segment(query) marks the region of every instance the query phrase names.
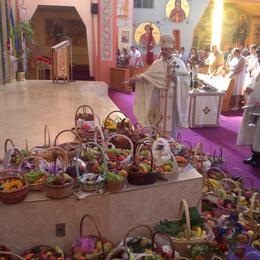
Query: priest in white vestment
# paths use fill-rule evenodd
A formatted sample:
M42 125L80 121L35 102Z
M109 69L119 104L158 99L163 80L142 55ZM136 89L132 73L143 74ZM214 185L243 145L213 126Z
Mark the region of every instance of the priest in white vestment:
M247 107L244 112L242 121L238 136L237 145L251 145L253 154L252 154L251 158L244 160L244 163L250 164L254 167L260 167L260 118L258 114L260 115L260 47L257 50L258 63L258 67L255 71L253 79L251 84L247 87L246 91L249 95L247 103ZM250 115L250 113L255 113L256 116ZM253 122L252 119L255 119L256 122Z
M143 125L152 125L157 127L162 131L164 135L176 138L177 130L182 126L186 113L190 82L190 76L183 61L173 55L174 37L170 34L161 35L160 41L161 53L161 58L154 61L147 71L129 80L129 84L135 84L135 88L134 113L138 121Z

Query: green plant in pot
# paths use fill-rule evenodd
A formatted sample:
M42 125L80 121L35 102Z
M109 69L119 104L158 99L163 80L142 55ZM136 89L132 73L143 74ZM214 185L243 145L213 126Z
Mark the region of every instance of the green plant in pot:
M14 30L11 31L10 34L13 41L18 41L18 48L16 51L16 57L18 60L18 65L17 80L25 80L26 62L27 64L28 57L30 53L30 49L26 47L27 44L32 41L33 35L33 30L32 25L30 20L26 20L21 22L15 26Z

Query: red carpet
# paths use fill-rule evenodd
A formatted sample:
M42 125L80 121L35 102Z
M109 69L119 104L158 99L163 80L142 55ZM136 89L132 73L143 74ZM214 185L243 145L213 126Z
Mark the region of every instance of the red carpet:
M254 187L260 188L260 168L256 169L253 168L249 165L244 165L242 160L249 157L251 153L250 147L244 146L237 146L236 141L237 135L241 121L242 117L242 112L230 112L220 116L220 127L214 128L193 128L181 129L180 134L181 132L182 139L190 141L192 145L196 145L199 141L203 143L206 151L213 153L213 151L221 147L223 151L223 155L226 161L226 169L230 171L236 175L248 177L253 180ZM136 122L136 119L133 113L133 107L134 93L128 94L123 93L109 90L109 96L119 108L123 112L133 121L131 122ZM249 186L250 181L247 180Z

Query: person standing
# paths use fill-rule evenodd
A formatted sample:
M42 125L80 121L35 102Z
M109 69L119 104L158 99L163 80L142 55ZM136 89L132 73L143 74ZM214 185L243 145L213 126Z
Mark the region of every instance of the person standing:
M247 107L244 112L243 117L238 135L237 142L238 145L248 145L252 146L252 155L249 159L245 159L243 162L246 164L250 164L254 167L260 167L260 120L259 116L254 119L256 119L255 126L248 126L251 122L251 117L250 113L256 113L260 114L260 47L256 51L258 62L258 67L255 72L252 82L246 89L246 91L249 95L247 103Z
M250 77L254 75L253 74L255 70L258 66L258 60L256 52L257 46L256 44L252 44L250 47L250 51L251 53L250 55L246 57L247 68L247 72L248 72Z
M185 119L190 83L190 76L182 60L176 57L171 53L173 52L174 38L172 34L166 34L161 36L160 40L161 54L161 58L154 61L147 71L139 75L129 79L129 85L135 84L136 90L134 105L134 113L141 124L146 125L153 125L161 129L165 135L175 138L179 127L181 127L181 122Z
M185 52L185 48L183 47L181 47L179 53L179 58L183 60L183 61L185 65L188 61L188 54Z
M194 69L197 64L198 66L200 62L199 57L199 55L196 48L194 46L192 49L191 47L191 51L190 54L188 58L188 62L190 63L192 69Z
M246 74L245 71L245 66L246 62L245 58L241 55L241 52L239 48L236 48L232 50L232 55L228 58L227 63L227 68L229 71L229 78L231 78L235 80L232 97L232 106L231 110L235 111L240 109L239 108L240 98L242 93Z
M129 62L129 67L134 68L143 67L143 65L141 53L134 45L132 46L131 47Z
M218 76L222 74L222 70L224 66L224 56L222 52L218 50L218 49L216 45L212 45L211 50L211 52L209 56L206 61L206 63L209 67L208 73L211 77L216 76Z

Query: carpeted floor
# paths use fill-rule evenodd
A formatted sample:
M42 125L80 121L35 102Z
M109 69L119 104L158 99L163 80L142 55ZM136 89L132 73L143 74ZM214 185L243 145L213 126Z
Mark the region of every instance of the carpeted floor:
M213 153L214 151L219 152L219 147L221 147L223 151L223 155L226 161L226 169L235 175L244 176L248 176L252 180L255 187L260 189L260 168L255 169L250 166L243 164L242 160L249 157L250 153L250 147L244 146L237 146L236 141L237 135L241 121L242 117L242 112L229 112L224 114L220 118L220 127L214 128L195 128L191 129L189 128L183 129L182 128L180 132L183 140L189 140L194 146L199 142L203 143L206 151ZM131 122L136 122L136 119L133 113L133 107L134 93L128 94L109 90L109 96L119 108L123 112L133 121Z

